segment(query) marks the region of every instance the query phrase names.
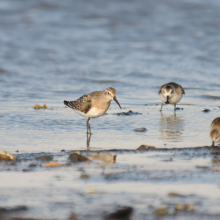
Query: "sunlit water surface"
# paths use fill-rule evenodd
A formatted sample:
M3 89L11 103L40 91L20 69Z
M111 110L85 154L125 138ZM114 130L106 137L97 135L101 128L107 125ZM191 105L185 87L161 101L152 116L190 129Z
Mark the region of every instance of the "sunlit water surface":
M67 153L70 150L86 150L86 119L63 106L63 100L74 100L86 93L111 87L117 90L117 98L123 108L122 110L113 101L106 115L90 120L93 133L91 137L90 150L103 150L103 149L135 149L144 144L159 148L177 148L211 145L209 127L212 120L220 115L220 1L191 0L170 1L113 0L113 1L88 0L3 0L0 2L0 148L15 154L17 151L27 154L45 152L57 155L63 148ZM42 204L49 204L40 217L50 218L53 209L53 216L61 218L55 210L57 206L49 202L72 200L61 195L68 195L68 188L71 192L78 189L84 192L87 182L76 182L75 189L71 191L76 177L69 177L69 172L75 168L62 168L61 171L48 170L32 173L16 173L22 171L22 168L6 173L7 169L1 168L5 172L0 173L2 192L0 201L2 205L29 204L35 214L43 210ZM145 183L146 179L130 178L112 184L109 188L109 200L106 203L112 205L111 201L120 202L120 204L133 204L134 199L141 206L142 202L151 204L152 200L156 201L155 208L163 200L160 196L172 189L183 190L183 193L198 193L202 201L203 196L213 200L205 200L201 209L205 207L214 214L219 206L219 179L211 175L211 177L197 178L192 185L188 177L185 192L181 184L186 180L180 179L174 184L168 181ZM173 81L182 85L186 92L178 106L184 110L178 110L175 114L172 106L164 106L162 113L159 111L161 102L157 93L162 84ZM122 161L133 164L140 160L146 167L151 165L137 156L133 158L132 154L118 157L119 168ZM141 192L159 194L158 200L148 199L139 201L140 186ZM93 178L91 187L102 189L106 187L106 183L99 179ZM90 198L81 199L79 195L76 200L78 210ZM131 110L141 114L126 116L115 114ZM34 110L33 107L36 104L47 104L48 109ZM66 182L56 183L57 177L63 172L64 180L69 180ZM118 191L124 189L128 193L115 200ZM139 133L134 131L135 128L145 127L147 132ZM18 199L23 187L25 202ZM201 160L201 164L210 166L210 161ZM97 195L97 206L103 206ZM18 185L11 187L12 178ZM203 110L207 107L211 112L204 113ZM159 170L163 170L164 164L159 165ZM135 215L139 220L143 213ZM173 166L181 167L179 161ZM216 205L211 207L206 205L213 203ZM194 170L196 163L191 161ZM97 168L90 169L93 174ZM133 169L135 173L140 167ZM45 192L41 197L39 192ZM128 192L134 192L137 197ZM135 182L136 179L142 182Z
M219 74L220 66L218 59L220 52L217 46L220 40L219 15L220 2L216 1L169 1L157 3L153 1L115 1L111 2L87 1L13 1L8 0L0 2L0 69L0 95L1 102L0 113L1 122L0 130L1 147L12 152L16 150L23 152L58 151L62 149L86 149L86 119L76 114L70 109L64 108L63 100L74 100L86 93L96 90L103 90L110 86L117 90L117 97L124 111L132 110L143 114L132 116L118 116L113 114L121 111L115 103L111 105L107 115L91 120L92 132L91 147L104 149L115 148L135 148L142 144L154 145L158 147L190 147L210 144L209 135L209 125L214 118L219 115L219 100L214 96L220 96L219 87ZM174 115L173 106L165 106L162 116L159 111L160 98L157 93L160 85L174 80L186 89L186 94L180 102L180 107L185 108ZM37 111L33 109L34 103L47 104L48 109ZM147 127L147 132L137 134L132 130L138 127ZM201 111L206 107L212 111L206 114Z

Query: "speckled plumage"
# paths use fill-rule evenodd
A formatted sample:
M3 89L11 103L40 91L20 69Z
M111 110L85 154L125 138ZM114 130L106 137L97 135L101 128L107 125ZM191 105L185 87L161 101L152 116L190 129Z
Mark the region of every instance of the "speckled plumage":
M165 84L161 86L158 92L159 96L160 95L162 102L161 108L160 111L162 111L163 104L164 103L169 104L174 104L174 110L176 110L176 104L180 101L182 97L185 93L185 92L181 85L178 84L173 82L172 82Z
M92 106L91 101L92 103L92 96L95 96L95 94L97 94L96 96L101 93L100 91L94 91L96 92L89 93L82 96L76 100L74 101L69 101L67 104L67 106L75 110L80 111L86 113L90 110Z
M110 87L102 91L95 91L91 93L86 94L82 96L76 100L72 101L68 101L64 100L64 104L71 108L77 113L87 118L87 129L89 128L90 130L90 124L89 126L88 122L90 118L94 118L102 116L108 109L112 100L117 101L115 102L119 105L120 109L121 107L116 98L116 91L114 88Z
M214 119L211 124L210 129L210 137L212 141L212 145L213 147L215 143L220 141L220 117L218 117Z
M211 130L212 130L216 128L220 130L220 117L218 117L214 119L211 124L210 129Z
M185 94L185 92L181 85L178 84L173 82L171 82L166 84L165 84L161 86L158 92L158 94L161 94L162 90L166 88L167 87L171 87L172 85L175 89L175 92L178 94L183 94L181 95Z

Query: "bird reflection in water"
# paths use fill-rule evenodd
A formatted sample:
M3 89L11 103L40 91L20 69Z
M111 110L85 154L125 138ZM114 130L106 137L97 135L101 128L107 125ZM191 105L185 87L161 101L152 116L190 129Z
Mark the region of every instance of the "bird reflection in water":
M90 143L92 134L91 133L87 133L87 143L86 141L87 145L87 150L90 150Z
M161 138L159 139L173 142L181 142L184 129L184 118L180 116L177 116L176 113L175 113L171 115L165 115L162 113L161 112L160 126Z

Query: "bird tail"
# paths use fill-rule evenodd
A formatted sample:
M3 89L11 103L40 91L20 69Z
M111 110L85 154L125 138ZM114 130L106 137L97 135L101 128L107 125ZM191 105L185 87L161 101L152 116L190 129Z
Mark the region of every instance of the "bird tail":
M69 101L64 100L64 104L69 107Z

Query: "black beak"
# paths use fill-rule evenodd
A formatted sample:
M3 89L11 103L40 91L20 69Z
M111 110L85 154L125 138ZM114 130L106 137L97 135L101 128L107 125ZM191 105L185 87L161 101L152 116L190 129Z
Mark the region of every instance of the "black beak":
M212 147L214 147L214 143L215 144L213 140L212 145Z
M167 96L167 101L164 103L169 104L169 96Z
M117 99L116 100L116 96L113 98L116 103L118 104L121 109L122 109Z

